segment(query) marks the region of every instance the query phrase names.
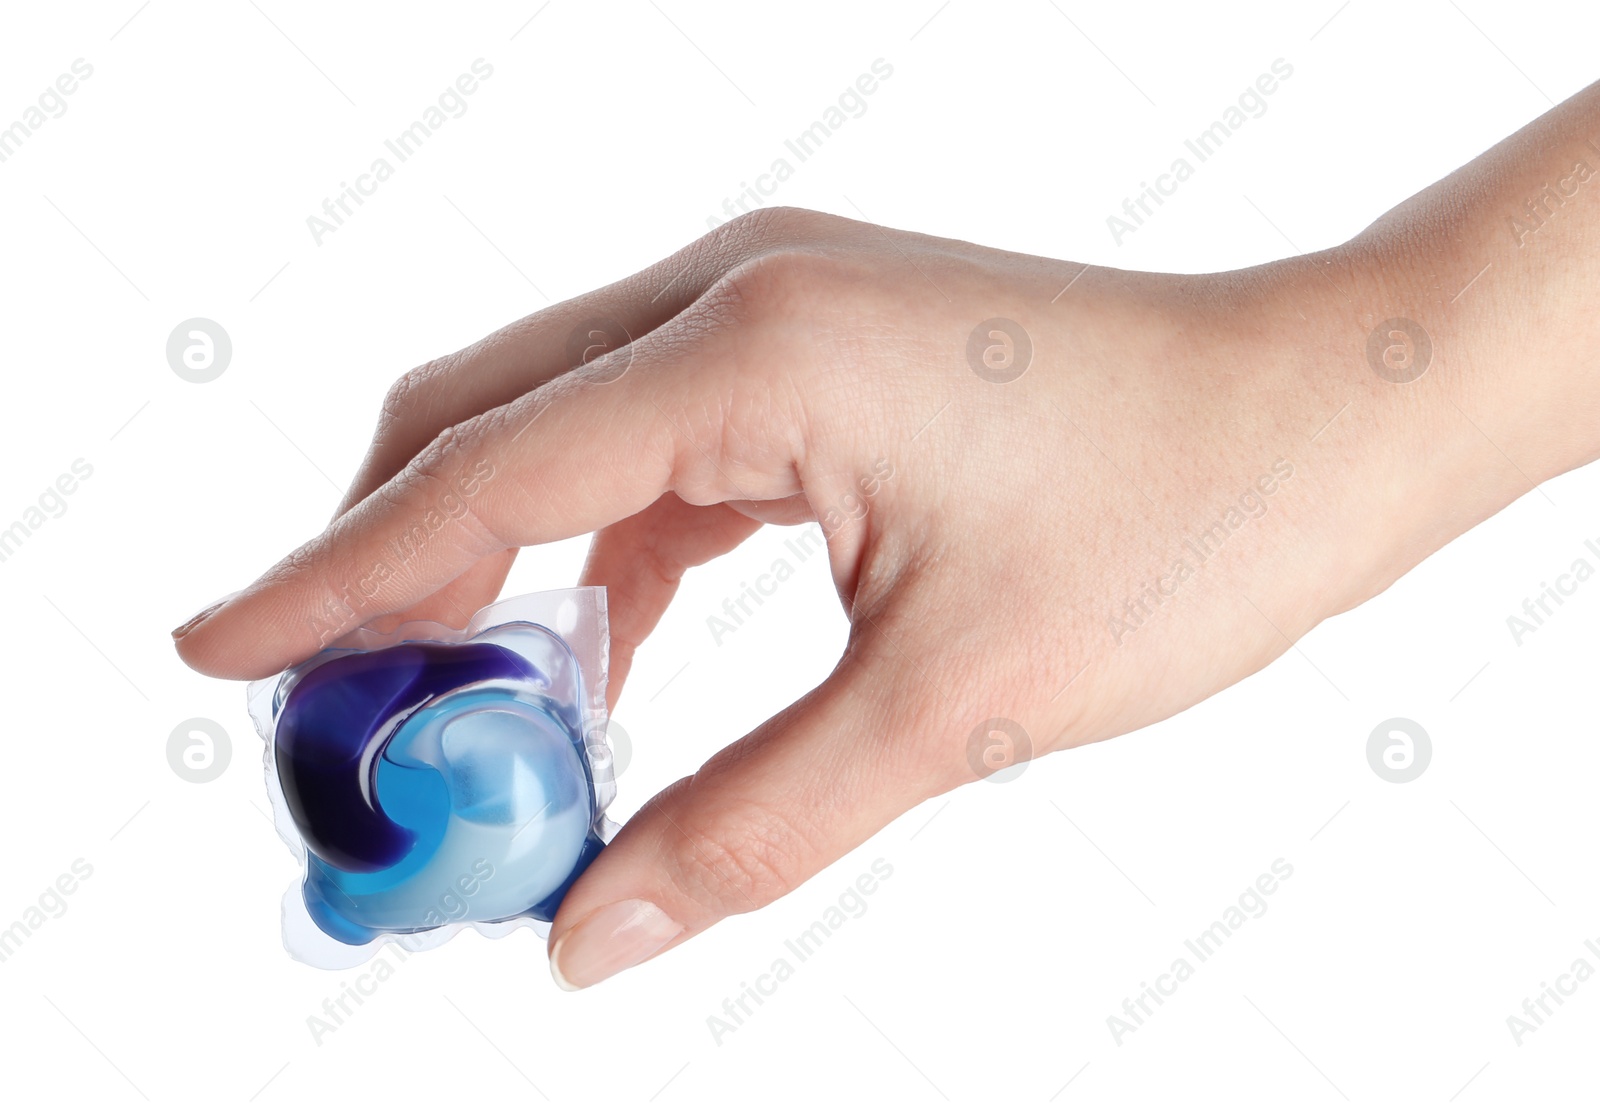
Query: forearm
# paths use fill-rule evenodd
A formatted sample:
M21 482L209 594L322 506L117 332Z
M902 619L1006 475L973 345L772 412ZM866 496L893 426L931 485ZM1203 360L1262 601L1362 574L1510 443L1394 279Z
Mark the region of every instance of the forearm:
M1259 345L1275 350L1276 364L1257 372L1258 407L1296 411L1296 430L1287 432L1307 507L1339 520L1328 528L1329 554L1344 566L1336 591L1311 612L1326 615L1370 598L1435 550L1547 480L1600 457L1600 313L1592 289L1600 288L1600 84L1550 111L1460 169L1391 210L1347 244L1242 274L1266 289L1265 312L1241 312L1255 321L1234 340L1240 358Z
M1515 470L1508 482L1515 492L1600 457L1600 317L1595 290L1600 287L1600 83L1556 107L1443 180L1390 211L1345 248L1356 265L1388 267L1391 275L1380 281L1394 303L1387 314L1416 320L1432 339L1432 364L1418 384L1446 404L1436 417L1453 406L1483 450L1485 436Z

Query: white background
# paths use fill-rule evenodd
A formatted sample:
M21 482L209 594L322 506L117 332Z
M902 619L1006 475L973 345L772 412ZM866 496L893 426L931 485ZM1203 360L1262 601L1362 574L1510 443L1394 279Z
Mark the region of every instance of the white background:
M7 5L0 32L0 127L83 57L94 74L0 170L0 280L5 356L0 528L17 519L79 457L94 473L0 570L7 694L0 927L12 923L80 857L94 872L0 969L0 1082L9 1096L106 1099L581 1098L1167 1099L1524 1099L1592 1091L1600 980L1589 982L1519 1047L1505 1021L1600 936L1594 674L1600 581L1516 646L1505 619L1600 537L1600 471L1579 471L1527 496L1363 607L1320 627L1268 670L1170 722L929 802L765 912L731 920L658 961L574 996L556 990L532 932L494 943L470 934L407 962L319 1045L306 1023L351 978L295 964L279 947L279 898L298 870L266 819L259 750L239 686L193 676L174 657L166 631L318 530L356 466L391 378L516 317L631 272L681 246L880 57L894 74L772 200L1084 263L1179 271L1223 270L1334 244L1595 78L1600 16L1589 4L1461 0L1091 4L1068 0L696 5L688 0L333 6L288 0ZM787 532L770 529L725 561L694 573L636 666L618 716L635 743L614 813L620 817L819 680L836 660L846 625L819 557L719 647L705 620L775 557ZM1268 107L1121 246L1104 221L1280 57L1295 67ZM316 245L305 221L480 56L495 72L452 120L338 231ZM1279 857L1294 875L1145 1025L1116 1044L1106 1022ZM894 872L853 918L720 1045L706 1024L880 857ZM169 331L194 315L227 327L234 360L215 383L181 381L164 357ZM168 767L167 736L188 717L213 718L230 733L233 762L217 781L194 785ZM1421 779L1393 785L1367 765L1368 733L1394 715L1425 726L1434 755ZM579 540L523 553L507 593L571 585L584 551Z

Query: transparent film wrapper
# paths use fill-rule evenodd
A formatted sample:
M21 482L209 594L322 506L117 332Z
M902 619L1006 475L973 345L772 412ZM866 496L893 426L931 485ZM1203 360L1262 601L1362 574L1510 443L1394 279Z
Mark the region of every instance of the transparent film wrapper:
M410 951L433 948L468 926L496 938L528 925L544 936L565 892L618 830L604 814L615 794L612 751L607 740L606 692L609 646L605 590L587 587L514 597L486 606L460 630L429 622L409 622L386 634L360 627L307 661L248 686L250 714L265 743L265 773L277 831L302 863L303 876L283 897L283 939L292 956L323 969L358 965L391 941Z

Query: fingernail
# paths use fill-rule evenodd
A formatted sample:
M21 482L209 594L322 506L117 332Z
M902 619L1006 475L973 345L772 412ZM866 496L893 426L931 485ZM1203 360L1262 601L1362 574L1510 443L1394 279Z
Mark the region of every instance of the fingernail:
M572 991L593 985L621 971L639 964L657 952L685 929L652 903L641 900L624 900L600 908L560 937L550 948L550 968L555 981L563 990Z
M236 595L231 594L226 597L218 600L205 607L184 623L172 630L171 635L173 639L181 639Z

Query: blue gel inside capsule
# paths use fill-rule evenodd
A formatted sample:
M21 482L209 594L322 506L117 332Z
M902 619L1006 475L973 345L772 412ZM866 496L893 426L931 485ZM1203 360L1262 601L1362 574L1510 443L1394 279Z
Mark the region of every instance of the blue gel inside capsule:
M279 705L275 739L276 766L286 803L310 853L303 893L309 914L319 928L340 942L360 946L385 933L414 933L453 923L498 921L526 916L549 922L567 890L605 845L595 832L595 791L583 740L575 671L546 672L518 649L481 639L461 644L410 643L323 659L295 679ZM509 634L570 660L560 639L537 625L517 624Z

